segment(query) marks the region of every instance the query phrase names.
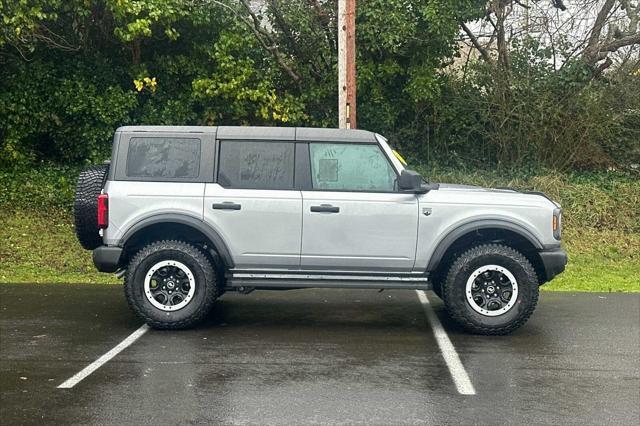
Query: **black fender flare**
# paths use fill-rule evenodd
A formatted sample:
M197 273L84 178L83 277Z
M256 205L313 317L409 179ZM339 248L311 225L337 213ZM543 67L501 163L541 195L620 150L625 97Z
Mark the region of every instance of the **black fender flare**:
M429 260L426 271L431 272L435 271L438 267L444 255L455 241L467 233L483 229L494 228L507 230L517 233L531 243L536 249L541 250L545 248L544 246L534 234L522 225L503 219L481 219L468 222L460 225L455 228L439 241Z
M234 263L227 245L219 234L212 228L199 218L185 214L177 213L164 213L147 217L137 222L126 230L118 242L118 246L123 247L130 238L138 232L149 226L162 223L176 223L188 226L193 228L205 235L213 244L213 248L223 260L224 264L227 268L234 268Z

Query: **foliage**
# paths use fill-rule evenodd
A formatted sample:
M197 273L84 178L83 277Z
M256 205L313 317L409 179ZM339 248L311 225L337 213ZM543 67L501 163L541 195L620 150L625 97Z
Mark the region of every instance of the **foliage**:
M1 144L0 161L4 166L35 163L43 159L62 163L95 162L107 157L112 130L122 124L237 124L334 125L336 118L336 1L269 0L254 21L251 10L232 0L76 0L68 1L23 0L19 2L2 2L3 25L0 34L0 127ZM361 123L365 127L392 134L414 119L414 103L437 99L441 87L436 70L454 52L458 22L477 16L482 2L475 0L372 0L358 5L358 48Z
M54 159L77 163L87 159L95 161L108 155L108 143L112 139L114 128L128 121L129 112L136 103L135 93L121 88L106 64L96 64L89 68L85 62L70 62L62 64L51 62L41 62L33 64L12 63L4 71L11 69L11 78L4 78L0 83L0 132L3 139L3 151L0 158L8 163L35 163L39 158ZM84 77L90 73L95 76L92 80Z
M423 113L424 121L417 121L408 138L417 141L408 147L415 156L427 160L435 157L440 163L445 162L453 166L460 165L487 166L513 170L525 167L544 167L561 171L574 170L604 170L610 167L637 168L640 163L640 76L634 68L619 68L598 79L593 79L590 70L580 61L567 62L560 70L554 70L549 49L543 48L533 39L522 39L512 46L509 79L496 78L495 65L484 62L470 62L462 69L457 69L442 75L442 95L438 102L426 105Z
M42 162L37 167L29 168L16 168L6 171L0 169L0 212L30 211L53 212L64 212L67 216L72 209L76 183L81 167L67 167L53 166Z
M22 0L0 2L0 167L37 165L41 161L69 164L97 163L108 157L113 129L125 124L242 124L336 126L337 39L336 1L264 0L262 9L249 8L246 0ZM570 57L569 46L561 41L550 47L530 38L514 37L509 47L508 73L496 73L495 65L461 57L468 54L457 42L461 23L483 16L486 2L477 0L370 0L357 3L358 126L382 133L406 153L422 161L512 170L541 166L556 170L604 170L611 167L632 168L640 164L640 73L636 62L631 61L594 79L592 69L576 59L556 68L555 58Z
M270 82L278 76L261 74L260 69L268 69L268 64L261 63L266 59L255 53L258 49L254 40L248 40L239 33L224 30L208 54L215 69L205 77L194 80L192 84L195 98L205 100L206 108L203 114L207 123L212 124L220 122L233 122L241 124L258 124L299 122L306 118L301 102L289 94L279 96L274 86Z
M477 185L484 187L506 187L518 190L543 192L563 207L563 227L577 234L584 229L619 231L625 233L640 233L640 182L635 175L618 171L600 172L561 173L548 170L520 170L506 173L493 170L465 168L453 168L422 164L415 168L431 181Z
M337 46L336 0L265 0L260 10L248 8L246 0L0 0L0 223L0 265L0 281L113 282L113 278L94 272L89 254L76 243L70 214L77 173L84 165L108 159L114 129L125 124L185 124L208 125L241 124L336 126ZM570 47L557 42L552 51L531 39L514 37L508 51L508 72L501 75L489 64L463 58L468 54L457 42L460 24L485 15L485 0L368 0L357 3L358 126L384 134L432 180L542 190L564 205L566 241L571 259L567 272L546 289L638 290L640 199L637 168L640 161L640 73L636 60L597 76L580 61L570 60L558 69L551 57L571 57ZM60 242L68 249L60 254Z
M34 165L43 160L67 164L99 162L108 157L114 129L125 124L184 124L297 123L305 118L304 105L299 98L280 87L282 78L267 52L260 49L226 9L206 2L189 2L178 0L125 0L53 2L38 0L24 0L19 2L3 2L0 40L0 165L8 170L18 165Z

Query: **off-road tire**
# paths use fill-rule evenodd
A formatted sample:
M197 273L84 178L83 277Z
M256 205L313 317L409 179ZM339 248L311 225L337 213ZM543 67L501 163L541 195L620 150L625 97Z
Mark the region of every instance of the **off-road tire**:
M444 302L451 317L467 330L475 334L492 335L502 335L507 334L522 326L529 319L537 304L539 293L539 283L534 269L528 259L522 254L513 248L500 244L487 244L474 247L461 254L453 261L443 285L442 292ZM482 266L491 264L503 267L510 271L516 279L518 286L518 293L516 303L506 313L496 316L486 316L474 310L469 303L465 294L467 280L476 269Z
M180 241L158 241L145 246L133 256L129 263L125 277L124 286L126 298L133 311L150 326L157 329L181 329L188 328L202 321L210 311L220 292L214 267L208 258L201 250L190 244ZM182 263L192 271L195 279L195 292L192 300L185 306L178 310L170 312L164 311L152 305L144 293L144 280L147 273L155 264L165 260L174 260Z
M102 245L102 239L99 234L99 230L97 220L97 206L98 196L102 190L108 176L109 164L91 166L80 173L77 183L73 209L76 235L82 247L88 250L92 250Z
M438 297L442 299L442 280L438 278L433 278L432 283L432 290Z

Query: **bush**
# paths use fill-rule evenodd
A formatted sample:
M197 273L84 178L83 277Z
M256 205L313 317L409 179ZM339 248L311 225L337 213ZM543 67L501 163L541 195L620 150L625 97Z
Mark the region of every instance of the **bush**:
M551 171L523 171L507 173L500 173L496 171L442 168L436 165L421 165L416 168L429 180L435 182L459 183L491 187L509 187L517 190L540 191L562 205L564 226L577 231L586 228L592 229L613 230L631 233L640 231L640 180L634 175L618 171L581 173L562 173Z
M565 63L563 68L556 70L549 59L549 51L541 48L532 40L516 43L511 54L512 63L509 72L497 71L495 66L480 62L471 62L464 71L449 69L441 74L439 97L418 107L415 119L409 121L389 139L417 158L432 160L455 167L496 168L512 172L524 168L546 168L564 172L572 170L606 170L611 167L631 170L640 168L640 72L630 66L613 69L600 78L594 78L589 69L579 61Z
M63 214L69 213L72 209L76 183L78 175L82 167L77 166L71 167L62 167L41 162L38 167L29 168L19 167L0 171L0 211L18 211L63 212Z

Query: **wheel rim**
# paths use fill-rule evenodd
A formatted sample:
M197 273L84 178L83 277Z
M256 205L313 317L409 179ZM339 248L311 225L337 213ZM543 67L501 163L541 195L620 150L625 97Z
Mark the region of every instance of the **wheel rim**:
M517 282L514 276L510 271L503 267L498 265L486 265L477 269L472 273L467 281L465 293L467 301L473 310L483 315L492 317L504 314L510 310L516 303L518 294L518 287Z
M145 277L144 286L144 292L147 299L153 306L163 311L175 311L184 308L192 299L195 292L195 280L193 274L189 268L182 263L171 260L165 260L157 263L150 268Z

